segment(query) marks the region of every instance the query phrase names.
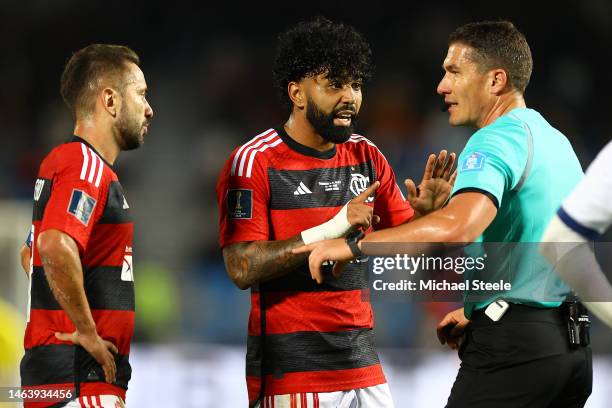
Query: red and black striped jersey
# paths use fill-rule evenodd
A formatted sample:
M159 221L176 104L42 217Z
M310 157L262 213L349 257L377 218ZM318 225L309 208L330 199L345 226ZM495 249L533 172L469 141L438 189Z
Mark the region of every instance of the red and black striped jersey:
M315 392L328 392L366 387L386 382L373 342L373 316L369 299L366 264L356 262L348 264L340 278L331 276L331 266L324 266L325 282L319 285L311 279L307 263L285 276L251 287L251 308L248 331L246 375L250 402L258 399L263 383L264 395ZM320 152L297 143L282 128L265 131L235 150L224 166L217 185L217 195L220 212L220 246L224 247L233 243L262 240L284 240L330 219L349 201L378 179L382 183L369 203L381 220L378 229L405 223L415 213L399 191L392 168L376 146L363 136L353 135L350 140L328 151Z
M25 354L21 363L22 388L30 389L55 387L74 388L80 396L108 394L124 397L132 371L128 359L134 326L134 289L132 265L132 248L133 226L128 204L114 169L84 140L76 137L52 150L41 164L35 186L32 225L32 267L30 279L30 305L24 341ZM120 355L116 356L117 370L116 381L112 384L105 383L102 368L82 347L58 340L54 332L73 332L75 327L52 294L42 266L36 243L40 232L54 228L71 236L77 244L84 274L84 288L99 335L117 346ZM50 403L26 403L26 408L55 406Z

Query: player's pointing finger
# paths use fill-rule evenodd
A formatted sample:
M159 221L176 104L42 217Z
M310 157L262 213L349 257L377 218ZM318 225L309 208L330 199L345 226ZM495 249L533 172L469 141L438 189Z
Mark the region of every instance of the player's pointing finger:
M377 180L365 190L362 192L351 201L355 202L362 203L366 201L377 189L380 185L380 182Z

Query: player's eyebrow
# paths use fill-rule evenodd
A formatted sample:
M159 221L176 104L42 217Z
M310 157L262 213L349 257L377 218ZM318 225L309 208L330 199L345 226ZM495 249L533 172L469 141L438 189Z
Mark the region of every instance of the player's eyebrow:
M442 66L443 70L452 71L458 71L459 69L457 65L453 64L442 64Z

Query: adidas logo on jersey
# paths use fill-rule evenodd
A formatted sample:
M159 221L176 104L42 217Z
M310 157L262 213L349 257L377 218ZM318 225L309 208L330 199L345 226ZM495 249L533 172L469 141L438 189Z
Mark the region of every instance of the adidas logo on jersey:
M293 194L297 196L298 195L312 194L312 191L308 189L304 183L302 182L301 181L299 185L297 188L294 192Z

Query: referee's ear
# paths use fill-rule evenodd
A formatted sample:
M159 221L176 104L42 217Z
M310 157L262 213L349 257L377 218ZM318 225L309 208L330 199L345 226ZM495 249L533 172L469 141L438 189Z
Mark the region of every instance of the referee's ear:
M300 109L304 109L306 102L306 97L303 91L303 86L297 82L293 81L288 83L288 95L294 106Z
M508 84L508 76L505 70L501 69L494 69L489 72L489 82L490 90L491 94L498 96L507 90L506 88Z

